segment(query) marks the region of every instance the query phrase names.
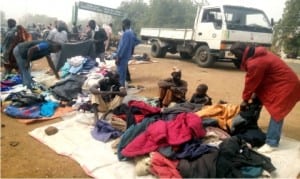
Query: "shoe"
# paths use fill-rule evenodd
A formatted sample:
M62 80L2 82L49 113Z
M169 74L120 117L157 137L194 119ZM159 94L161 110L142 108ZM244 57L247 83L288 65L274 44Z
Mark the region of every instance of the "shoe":
M276 147L271 147L270 145L266 144L265 144L257 150L257 152L262 153L270 153L275 150L276 150Z

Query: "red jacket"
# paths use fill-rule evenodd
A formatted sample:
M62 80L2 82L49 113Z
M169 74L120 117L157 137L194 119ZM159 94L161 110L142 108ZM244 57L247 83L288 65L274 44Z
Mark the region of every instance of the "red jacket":
M129 157L133 157L146 154L152 152L156 150L162 146L176 146L188 141L192 139L197 139L201 138L205 136L206 132L202 125L202 119L193 113L179 113L174 120L168 121L159 120L149 125L146 130L131 141L121 152L123 156Z
M278 121L283 119L292 109L295 105L300 99L300 81L296 74L288 67L286 63L282 61L279 57L269 52L263 47L257 47L253 56L246 58L249 48L246 49L244 53L241 68L246 71L245 84L243 94L243 100L249 100L254 92L261 101L273 118Z

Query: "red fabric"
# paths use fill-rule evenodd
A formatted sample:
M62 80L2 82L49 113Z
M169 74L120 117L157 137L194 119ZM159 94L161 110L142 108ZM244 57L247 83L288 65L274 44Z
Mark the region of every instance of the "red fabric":
M153 151L157 150L161 146L173 146L179 145L193 138L197 139L205 136L206 132L202 125L202 121L200 117L193 113L182 113L177 115L175 119L171 121L164 121L160 120L153 123L149 125L145 131L139 135L128 144L121 152L125 157L132 157L146 154Z
M138 123L142 122L142 121L146 115L160 113L161 109L157 107L154 107L142 101L138 101L132 100L133 101L129 101L128 106L131 107L135 107L139 109L139 111L143 114L134 114L134 119L136 123Z
M292 109L295 105L300 99L300 81L296 74L288 67L286 63L282 61L279 57L269 52L263 47L256 47L255 50L255 54L246 60L247 48L244 54L241 68L246 70L245 84L243 94L243 100L249 100L254 92L259 98L268 111L274 119L278 121L283 119Z
M135 114L134 117L136 123L138 123L142 122L142 121L145 117L145 115L139 114Z
M140 109L141 113L145 115L152 114L160 113L161 109L157 107L154 107L142 101L138 101L132 100L133 101L129 101L128 104L129 107L136 107Z
M159 177L160 178L182 178L179 172L176 168L179 162L178 160L173 160L173 161L166 158L159 153L158 152L154 152L152 153L151 154L151 159L150 172L154 175Z

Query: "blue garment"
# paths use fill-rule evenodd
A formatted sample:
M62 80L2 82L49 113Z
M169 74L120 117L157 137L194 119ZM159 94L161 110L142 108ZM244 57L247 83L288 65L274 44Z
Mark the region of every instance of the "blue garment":
M114 128L108 123L102 120L98 120L96 123L95 127L91 132L92 135L94 139L104 142L106 142L110 140L110 139L114 139L122 135L122 132L119 131Z
M89 57L87 57L87 61L84 63L81 71L86 72L84 71L88 71L95 67L97 64L96 60L93 59Z
M130 59L132 55L134 47L140 42L135 35L131 29L126 29L122 36L122 37L118 46L117 52L117 56L119 63L119 65L117 65L117 69L120 76L120 78L119 80L122 86L125 86L127 67L128 69L128 62Z
M47 50L49 47L49 43L45 42L40 42L42 43L37 44L38 49L41 50Z
M40 114L41 116L46 117L50 117L54 114L57 107L59 106L58 103L50 101L43 103L41 107Z
M62 67L60 71L61 71L61 78L64 78L70 74L69 71L71 67L69 63L67 62L66 61L63 67Z
M241 170L243 177L248 178L256 178L260 177L263 172L263 168L262 167L248 166L243 166L242 165Z
M5 108L4 111L7 115L16 118L27 119L40 118L40 104L35 104L37 105L34 105L26 107L17 107L10 105Z
M279 122L276 122L271 116L270 120L266 136L266 144L270 145L272 147L278 147L280 139L283 123L283 120L279 120Z
M197 158L207 153L209 153L211 147L205 144L201 144L203 143L199 140L197 141L191 141L187 143L185 143L182 149L183 150L176 154L176 158L179 159L187 159L192 160Z
M11 75L1 81L1 84L8 86L14 86L22 83L22 80L20 75Z

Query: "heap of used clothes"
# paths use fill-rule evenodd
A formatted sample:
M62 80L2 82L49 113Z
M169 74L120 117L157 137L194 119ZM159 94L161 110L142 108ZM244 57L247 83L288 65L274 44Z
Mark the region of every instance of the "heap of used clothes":
M210 116L208 117L201 117L198 112L207 107L205 107L186 102L162 110L153 103L153 99L145 98L142 100L137 100L133 99L102 115L101 119L97 121L95 127L90 133L95 139L103 142L107 142L114 139L115 141L113 146L117 152L118 159L122 161L133 160L136 164L136 169L137 175L141 176L151 174L161 178L214 178L218 177L223 178L232 177L245 178L262 176L263 172L273 172L275 168L272 163L270 158L254 151L251 147L258 147L264 144L265 134L257 127L257 122L261 108L261 104L259 102L251 104L247 111L237 111L228 126L224 128L220 126L226 118L221 114L219 103L208 107L215 108L217 112L201 113L202 116ZM222 114L227 113L232 110L232 106L225 104L221 104L225 110ZM218 120L218 115L224 118Z

